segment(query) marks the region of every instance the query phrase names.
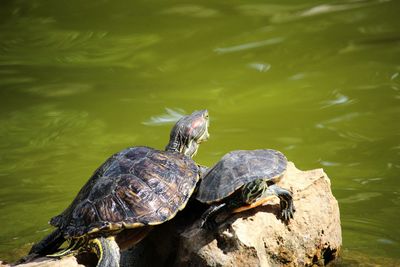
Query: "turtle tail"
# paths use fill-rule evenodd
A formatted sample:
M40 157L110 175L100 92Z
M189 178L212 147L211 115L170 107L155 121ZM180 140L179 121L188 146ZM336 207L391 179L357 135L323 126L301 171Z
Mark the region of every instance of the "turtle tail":
M33 245L29 253L30 254L35 254L41 256L43 256L56 252L59 248L65 241L62 231L58 228L44 238L39 242Z

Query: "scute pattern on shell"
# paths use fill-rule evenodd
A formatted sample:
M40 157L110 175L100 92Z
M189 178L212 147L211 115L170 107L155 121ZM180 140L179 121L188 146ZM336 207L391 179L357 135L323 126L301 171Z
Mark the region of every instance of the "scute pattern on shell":
M285 172L287 165L287 159L281 152L270 149L258 150L238 150L227 153L222 158L215 166L208 170L202 179L196 197L200 202L209 203L219 201L233 193L242 186L257 179L268 179L274 182L274 179L280 178Z
M51 224L62 229L67 237L73 237L80 236L92 231L105 231L126 228L131 228L135 226L161 223L173 217L188 201L199 179L198 168L192 159L179 153L166 151L161 151L146 147L132 147L124 150L112 156L99 168L81 190L70 206L60 215L53 218Z

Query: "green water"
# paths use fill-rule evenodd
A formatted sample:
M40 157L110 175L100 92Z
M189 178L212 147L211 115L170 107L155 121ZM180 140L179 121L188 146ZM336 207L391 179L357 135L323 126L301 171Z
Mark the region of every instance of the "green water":
M50 231L47 221L66 207L90 175L108 156L128 146L146 145L161 149L166 145L170 129L178 115L207 107L211 116L210 140L201 147L195 161L205 165L213 164L226 152L236 149L273 148L280 150L301 169L324 168L331 178L333 192L340 204L343 238L344 264L352 265L355 255L365 255L400 263L400 231L397 225L400 219L400 125L400 2L392 0L284 1L191 1L32 1L2 0L0 12L0 259L14 260L29 249L30 243L38 240Z

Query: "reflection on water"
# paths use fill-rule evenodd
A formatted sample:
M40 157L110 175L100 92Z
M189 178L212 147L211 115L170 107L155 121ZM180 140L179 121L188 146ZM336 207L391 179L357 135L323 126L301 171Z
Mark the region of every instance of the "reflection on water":
M250 63L247 65L251 68L256 70L260 72L267 72L271 67L271 65L267 63Z
M25 172L29 173L31 169L36 169L35 166L48 162L52 163L45 165L46 171L41 175L56 173L65 168L66 162L62 160L64 156L72 155L83 146L103 146L118 142L118 138L124 138L124 135L108 136L103 132L105 127L104 122L90 118L88 113L72 111L60 110L52 105L43 105L36 107L10 113L7 118L0 120L0 136L2 140L12 140L12 142L0 142L0 149L2 152L2 163L0 166L0 171L3 175L7 174L10 175ZM88 153L90 154L74 155L77 161L83 160L88 160L97 153ZM32 183L33 178L37 182L38 178L28 176L23 179L22 182ZM130 134L129 138L131 142L135 140ZM13 153L4 153L8 151Z
M182 117L186 114L188 114L188 113L181 109L174 109L166 108L166 114L159 115L157 116L153 116L149 119L147 121L143 122L143 124L148 125L157 125L168 124L172 125L176 122Z
M381 193L373 192L367 192L363 193L358 193L349 197L337 200L341 203L353 203L362 201L366 201L378 196L379 196L383 195Z
M163 14L180 15L190 16L200 18L205 18L214 17L219 15L219 13L217 10L200 6L196 5L182 5L180 6L179 6L168 8L162 11Z
M171 125L183 115L207 107L211 118L210 131L212 138L201 147L195 159L201 164L211 165L227 152L236 149L274 148L280 150L301 169L324 168L331 178L333 191L339 201L344 241L344 267L370 255L384 262L398 263L400 246L400 232L394 223L399 220L400 196L400 151L399 147L400 91L399 1L373 0L288 3L279 1L269 3L213 1L166 4L161 2L123 1L117 4L111 1L89 2L10 1L3 2L0 12L0 203L0 259L14 259L29 250L29 243L37 240L51 229L47 224L48 219L63 210L91 174L108 156L128 146L145 145L162 149L167 142Z
M299 16L303 16L305 17L319 15L326 13L328 13L346 10L352 9L365 6L365 3L350 3L348 4L342 5L338 5L324 4L312 7L306 10L299 13Z
M231 53L246 50L252 49L265 46L274 45L283 42L283 38L279 37L275 37L270 39L259 41L248 43L233 46L229 47L219 48L214 49L215 52L219 54Z
M16 19L12 31L0 31L0 48L3 52L0 56L1 65L37 65L44 64L53 65L58 64L79 65L105 65L117 67L138 67L142 60L146 62L151 55L149 54L144 57L137 55L137 51L152 46L160 41L160 37L154 34L141 34L133 33L129 35L122 35L114 34L104 31L83 31L63 29L57 28L57 22L53 19L32 18ZM33 49L36 53L31 53Z
M326 108L335 105L339 105L350 104L355 101L351 99L349 99L349 97L340 93L339 91L335 90L333 92L335 99L330 100L328 101L324 101L322 102L323 106L320 108Z
M324 15L341 11L346 11L355 9L372 7L380 4L383 2L387 2L392 0L363 0L361 1L340 1L344 3L338 4L324 4L313 6L304 7L299 7L295 9L288 12L279 12L273 15L271 21L277 23L281 23L285 22L298 20L302 18L306 18L314 16ZM355 21L359 19L353 12L351 17L351 21Z
M85 93L91 90L92 86L85 84L76 84L70 83L72 84L51 84L38 86L34 86L26 89L27 92L47 97L60 97L69 96L77 94Z

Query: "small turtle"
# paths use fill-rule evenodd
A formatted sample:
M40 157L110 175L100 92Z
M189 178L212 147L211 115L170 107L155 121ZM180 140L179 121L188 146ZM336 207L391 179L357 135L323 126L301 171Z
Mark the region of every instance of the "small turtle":
M291 192L274 184L281 179L285 172L287 167L287 159L281 152L274 150L269 149L265 150L241 150L233 151L224 155L219 162L205 173L200 184L196 197L200 202L213 205L203 213L201 226L213 230L216 226L215 217L223 211L227 211L235 213L254 208L270 200L273 196L277 196L280 200L281 216L283 220L287 221L292 218L295 210L293 203Z
M207 111L202 109L180 119L172 129L169 143L164 151L142 146L128 148L112 156L95 171L93 175L83 187L71 204L63 213L51 219L50 224L56 227L54 231L37 244L33 246L28 257L42 256L53 253L47 256L59 257L69 254L96 253L98 260L97 267L108 267L119 266L119 250L131 247L145 237L151 228L173 218L179 210L184 208L193 192L200 177L200 171L198 166L191 158L196 153L200 143L208 139L208 126L209 120ZM59 248L67 239L69 246L60 252Z

